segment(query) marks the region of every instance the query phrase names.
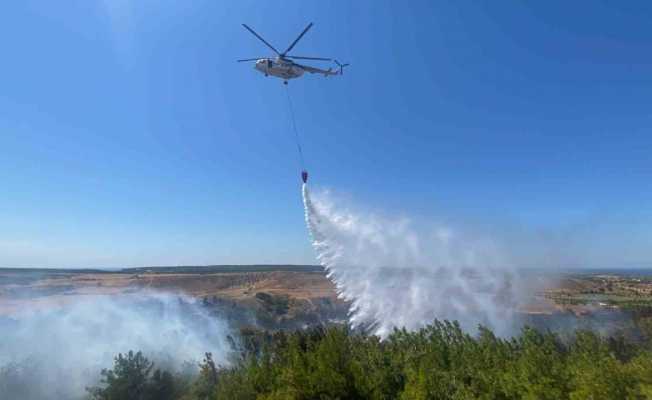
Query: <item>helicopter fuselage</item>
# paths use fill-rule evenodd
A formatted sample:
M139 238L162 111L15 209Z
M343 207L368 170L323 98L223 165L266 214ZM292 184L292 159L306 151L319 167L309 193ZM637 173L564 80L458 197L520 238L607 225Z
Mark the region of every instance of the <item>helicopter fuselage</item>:
M298 78L304 74L304 70L300 67L288 61L280 59L265 58L257 60L254 66L254 68L267 76L271 75L285 80Z

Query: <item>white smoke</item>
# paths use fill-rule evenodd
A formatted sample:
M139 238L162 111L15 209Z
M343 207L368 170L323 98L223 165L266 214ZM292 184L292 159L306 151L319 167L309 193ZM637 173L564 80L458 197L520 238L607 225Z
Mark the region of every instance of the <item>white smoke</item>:
M306 220L319 261L336 287L340 297L350 302L350 322L353 327L365 326L381 337L385 337L395 328L417 329L437 319L458 320L464 329L473 330L480 324L490 327L500 334L508 334L513 330L512 317L516 307L517 292L514 286L514 272L496 244L490 240L468 237L446 227L440 227L428 234L418 234L408 219L393 219L353 212L337 207L327 191L312 198L306 185L302 186Z
M71 399L84 397L86 387L97 383L102 368L110 368L116 355L130 350L139 351L155 362L157 368L179 368L187 362L195 362L201 360L205 352L212 352L217 363L226 364L229 346L227 342L228 328L223 321L209 314L193 299L185 296L151 292L116 296L87 296L56 310L40 311L22 315L14 320L6 320L0 324L0 399L4 399L2 392L10 398Z

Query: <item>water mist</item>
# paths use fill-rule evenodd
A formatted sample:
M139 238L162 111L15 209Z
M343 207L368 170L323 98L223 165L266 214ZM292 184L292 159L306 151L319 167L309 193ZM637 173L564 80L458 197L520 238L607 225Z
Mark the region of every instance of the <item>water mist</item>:
M381 337L387 336L395 328L417 329L437 319L458 320L464 329L472 331L481 323L500 334L510 334L513 328L512 318L517 304L517 291L514 286L514 272L495 244L490 241L466 237L446 227L438 227L426 234L417 233L408 219L380 217L376 215L352 212L337 206L327 192L312 196L307 185L302 186L306 221L318 260L336 286L339 296L350 303L349 322L354 327L365 327Z

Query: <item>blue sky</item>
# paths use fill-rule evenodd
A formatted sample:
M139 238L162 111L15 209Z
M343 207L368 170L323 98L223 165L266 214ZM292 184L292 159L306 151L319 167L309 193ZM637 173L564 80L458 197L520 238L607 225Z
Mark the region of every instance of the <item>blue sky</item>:
M307 236L299 191L299 168L283 86L279 80L266 77L234 59L270 55L267 49L239 25L246 22L279 48L285 48L309 21L316 24L293 51L297 55L334 57L352 64L343 77L307 76L289 84L312 182L350 196L360 204L425 220L445 217L508 223L561 232L582 225L605 234L592 241L606 258L595 258L585 266L652 264L652 160L652 3L644 2L440 2L340 1L336 2L188 1L124 0L49 2L27 0L5 4L0 29L0 177L4 186L0 202L0 266L105 267L150 265L242 263L314 263Z

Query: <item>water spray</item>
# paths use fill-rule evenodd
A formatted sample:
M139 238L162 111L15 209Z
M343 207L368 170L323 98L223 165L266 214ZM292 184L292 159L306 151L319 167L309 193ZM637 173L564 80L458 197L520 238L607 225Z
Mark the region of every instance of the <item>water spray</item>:
M302 187L306 223L319 262L325 269L328 277L335 285L339 298L350 303L349 322L353 328L363 327L382 337L386 337L396 328L417 329L437 319L457 320L467 331L474 331L480 323L489 327L499 334L508 335L514 329L513 316L517 303L512 270L503 266L499 252L483 241L465 237L446 227L438 227L432 235L417 234L409 220L383 218L378 216L351 212L337 206L328 194L311 195L306 183Z

